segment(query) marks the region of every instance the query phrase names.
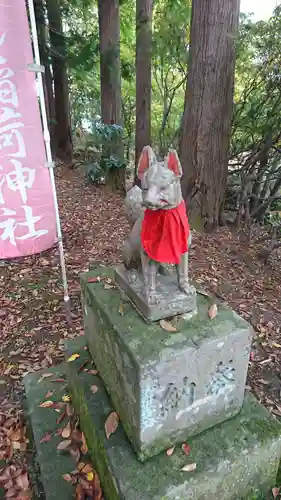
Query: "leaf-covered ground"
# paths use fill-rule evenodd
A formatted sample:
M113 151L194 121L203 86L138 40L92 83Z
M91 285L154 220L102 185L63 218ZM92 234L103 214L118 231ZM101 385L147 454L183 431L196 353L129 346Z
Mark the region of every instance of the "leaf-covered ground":
M121 260L120 245L129 230L123 211L121 196L112 194L102 187L87 186L78 172L61 169L57 174L57 183L71 303L72 327L66 322L58 249L54 248L40 255L8 262L0 262L0 316L1 336L0 359L0 470L4 460L13 468L9 471L11 488L15 488L16 494L13 498L23 498L21 491L29 492L30 487L25 467L28 452L21 406L22 396L22 378L24 374L54 365L63 359L63 340L67 337L72 337L83 334L83 325L80 303L79 276L82 271L86 271L91 264L98 262L112 264ZM258 260L256 247L246 245L240 236L224 228L211 235L202 235L194 233L190 259L192 277L210 291L215 293L219 299L225 301L254 326L256 334L253 344L249 370L248 385L260 400L276 415L281 417L280 381L281 377L281 276Z

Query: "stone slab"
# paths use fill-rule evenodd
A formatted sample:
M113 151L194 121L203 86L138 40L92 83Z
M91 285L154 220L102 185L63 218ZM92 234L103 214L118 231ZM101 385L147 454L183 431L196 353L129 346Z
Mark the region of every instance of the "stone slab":
M187 295L179 290L176 280L175 275L163 275L158 272L156 279L157 303L154 307L149 305L143 293L144 284L142 275L135 270L127 270L122 264L115 269L115 280L142 315L145 318L149 321L156 321L177 315L196 311L196 289L190 285L190 295Z
M104 288L104 281L89 283L87 279L106 278L113 278L113 270L109 268L101 268L81 277L85 332L91 354L123 423L126 432L140 460L144 461L148 457L155 455L167 447L173 442L180 442L184 437L194 435L231 417L239 412L243 402L252 331L250 325L226 306L220 305L216 318L211 321L208 316L208 309L210 305L208 298L199 295L197 300L198 312L197 316L187 320L178 317L175 323L178 332L170 333L160 327L158 323L145 323L132 306L129 300L121 296L117 288L110 289Z
M62 396L68 392L67 383L51 383L51 381L60 378L66 378L66 363L55 367L27 375L24 379L28 417L31 423L34 443L36 448L36 458L40 468L41 480L44 490L46 500L69 500L73 498L74 494L74 486L63 479L63 474L70 473L76 466L74 458L68 453L64 454L56 450L61 438L55 435L55 432L60 425L55 424L59 414L52 408L40 408L39 406L45 399L45 394L50 390L55 391L51 398L54 401L61 401ZM53 436L49 442L40 443L41 439L48 432L52 432ZM43 373L49 373L54 376L46 378L38 383Z
M199 435L188 440L191 450L188 458L178 446L171 457L162 453L142 464L137 459L121 423L108 440L105 435L105 421L114 409L100 378L84 372L78 373L78 367L88 355L82 348L80 360L68 364L69 378L73 403L80 416L80 421L86 438L93 463L100 476L106 500L255 500L266 500L268 493L275 484L277 471L281 452L281 425L253 396L247 395L241 411L239 415ZM77 344L71 340L67 345L67 356L78 350ZM192 472L181 471L182 467L196 462L196 470ZM89 388L93 383L99 388L94 395Z

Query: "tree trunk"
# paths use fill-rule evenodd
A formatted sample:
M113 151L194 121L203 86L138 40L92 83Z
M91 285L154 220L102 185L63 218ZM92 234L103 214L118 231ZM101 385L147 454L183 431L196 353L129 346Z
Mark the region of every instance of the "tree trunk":
M185 101L185 106L179 152L184 172L182 187L184 197L187 201L196 179L199 189L193 200L191 217L210 230L219 224L227 180L229 139L230 139L233 102L235 55L235 38L237 33L239 20L239 0L193 0L190 41L189 67Z
M51 73L49 55L47 45L47 36L46 15L45 8L43 4L43 0L34 0L34 6L37 30L39 48L41 63L45 69L45 73L42 75L44 88L44 93L49 130L51 139L51 146L54 147L54 134L55 112L52 75Z
M120 44L120 23L119 0L98 0L99 20L100 56L100 73L101 95L101 114L103 123L107 125L122 125L121 88ZM109 172L109 177L108 181L111 188L114 189L124 188L125 180L125 169L111 169ZM114 141L114 149L110 148L103 153L107 156L113 154L122 160L124 156L124 148L121 139L118 141Z
M52 61L52 66L54 86L55 102L55 124L54 128L56 141L56 152L57 156L71 165L72 161L73 148L71 128L69 90L66 57L66 53L65 42L63 33L60 6L60 0L47 0L47 4Z
M151 145L151 68L152 46L152 22L153 0L136 0L136 123L135 146L135 163L137 167L140 154L144 146Z

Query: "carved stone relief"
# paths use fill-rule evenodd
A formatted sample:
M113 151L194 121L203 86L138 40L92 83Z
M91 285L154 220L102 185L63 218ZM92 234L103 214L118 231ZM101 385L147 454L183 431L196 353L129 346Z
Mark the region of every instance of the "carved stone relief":
M162 418L167 417L170 413L177 412L181 408L192 405L194 401L195 397L195 392L196 384L193 382L189 382L188 377L184 377L179 387L176 383L172 382L168 383L164 390L158 392L158 395L154 397L160 402L160 414Z
M209 384L207 386L207 395L217 395L222 392L230 390L234 387L235 379L235 369L233 366L233 360L231 359L227 365L226 365L221 362L218 363L215 374L212 377Z
M158 401L160 405L160 415L162 418L166 418L171 414L175 413L181 409L191 406L196 402L196 384L188 379L188 377L184 377L180 383L170 382L163 389L160 382L154 386L154 400ZM219 394L233 389L235 385L235 369L233 366L233 360L229 360L228 365L221 362L218 363L215 371L205 389L205 397L212 396L216 396Z

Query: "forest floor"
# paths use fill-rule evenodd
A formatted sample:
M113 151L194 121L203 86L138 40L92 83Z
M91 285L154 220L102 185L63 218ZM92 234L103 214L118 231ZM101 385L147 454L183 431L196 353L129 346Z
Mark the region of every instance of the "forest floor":
M27 372L39 370L56 364L63 360L63 340L83 334L83 324L80 300L79 274L97 261L107 264L113 264L121 260L120 245L129 229L123 210L123 200L118 194L113 195L104 188L86 185L84 178L78 172L60 168L57 172L57 183L72 311L72 328L67 323L64 308L58 249L54 248L39 255L7 262L0 262L0 329L1 333L0 368L0 470L6 460L21 471L21 486L28 487L25 465L28 457L28 445L25 441L22 419L22 378ZM281 417L281 279L258 258L258 246L246 245L241 235L224 228L210 235L194 233L190 256L191 276L202 286L226 302L247 320L251 322L255 330L255 336L252 348L247 386L277 417ZM15 439L15 429L18 434ZM13 443L20 442L20 446Z

